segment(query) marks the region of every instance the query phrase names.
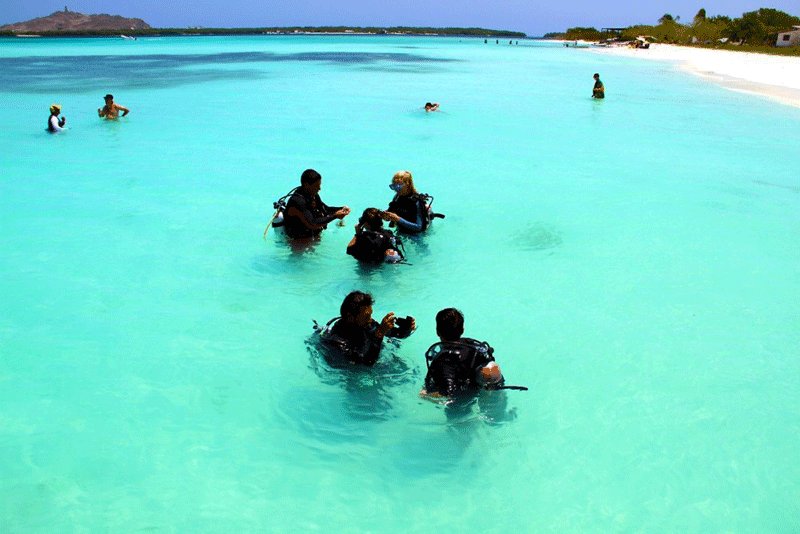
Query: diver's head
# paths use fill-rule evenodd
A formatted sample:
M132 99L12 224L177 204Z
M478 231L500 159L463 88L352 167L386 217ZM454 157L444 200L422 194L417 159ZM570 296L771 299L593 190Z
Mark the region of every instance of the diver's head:
M374 300L370 294L359 291L352 291L344 299L340 307L340 314L343 320L357 325L361 327L367 327L371 323Z
M456 341L463 335L464 329L464 316L460 311L454 308L447 308L438 312L436 316L436 332L442 341Z
M321 181L322 177L318 172L313 169L306 169L301 176L301 185L303 189L312 194L315 194L319 192L321 188Z
M597 80L598 80L600 76L599 73L595 73L593 76L594 79Z
M417 192L414 186L413 179L411 172L406 170L396 172L389 187L403 197L410 194L416 194Z
M59 115L61 111L62 107L60 104L53 104L50 106L50 110L51 114L55 115Z
M363 228L371 230L377 230L383 227L383 215L381 211L374 207L365 209L359 220L359 225Z
M430 102L426 102L425 106L424 106L426 110L430 110L433 106L434 105Z
M104 98L105 102L108 104L113 102L113 98L114 98L112 94L106 94Z

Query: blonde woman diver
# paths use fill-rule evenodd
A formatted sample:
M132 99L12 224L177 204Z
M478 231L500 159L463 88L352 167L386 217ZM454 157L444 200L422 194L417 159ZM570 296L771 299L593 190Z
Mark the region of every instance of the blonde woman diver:
M383 217L390 222L392 226L396 226L401 232L415 234L425 231L434 217L444 218L443 215L433 213L431 209L432 197L428 195L418 193L414 185L413 177L410 171L404 170L395 174L389 187L396 193L388 208Z

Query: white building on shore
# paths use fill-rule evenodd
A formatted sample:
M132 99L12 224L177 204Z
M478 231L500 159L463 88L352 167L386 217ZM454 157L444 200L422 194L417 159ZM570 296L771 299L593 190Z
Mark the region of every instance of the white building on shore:
M796 46L800 45L800 26L793 26L793 30L785 32L779 33L777 37L776 46L779 47L783 47Z

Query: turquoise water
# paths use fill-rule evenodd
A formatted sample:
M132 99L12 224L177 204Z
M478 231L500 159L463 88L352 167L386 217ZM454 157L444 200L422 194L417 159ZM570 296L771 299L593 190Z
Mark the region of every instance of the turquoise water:
M800 110L718 88L663 64L527 42L511 47L464 39L349 37L237 37L120 40L0 40L0 530L5 532L134 531L255 531L408 532L446 528L458 531L795 531L800 530L800 182L797 144ZM360 211L389 204L391 174L407 168L445 215L424 238L407 242L408 264L366 270L344 253L356 216L330 228L312 250L292 252L274 231L262 240L272 201L293 187L308 166L323 173L322 199ZM531 387L485 399L490 406L455 416L417 396L425 373L424 351L435 339L434 314L447 305L464 310L467 335L491 341L508 382ZM399 346L388 346L375 369L349 374L327 369L309 343L312 322L336 316L343 296L355 288L373 292L378 317L389 311L416 316L419 330ZM107 91L132 112L118 123L99 121L95 113ZM44 131L50 103L60 102L70 131L53 137ZM593 72L600 71L609 97L600 103L589 99ZM443 113L424 114L424 101L440 101Z

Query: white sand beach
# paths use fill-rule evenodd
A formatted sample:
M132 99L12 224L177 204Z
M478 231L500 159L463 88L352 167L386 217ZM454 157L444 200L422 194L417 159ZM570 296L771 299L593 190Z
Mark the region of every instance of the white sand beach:
M710 80L732 90L759 95L789 105L800 107L800 57L793 57L734 51L705 49L692 47L662 44L652 44L649 49L635 49L624 47L594 48L588 49L595 53L610 54L675 63L681 68Z

